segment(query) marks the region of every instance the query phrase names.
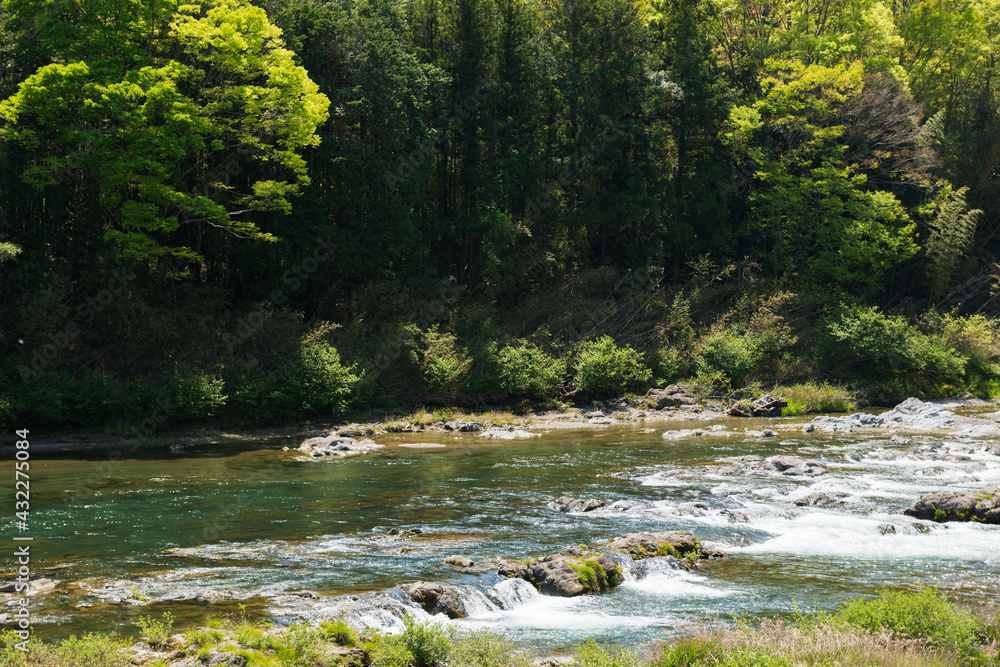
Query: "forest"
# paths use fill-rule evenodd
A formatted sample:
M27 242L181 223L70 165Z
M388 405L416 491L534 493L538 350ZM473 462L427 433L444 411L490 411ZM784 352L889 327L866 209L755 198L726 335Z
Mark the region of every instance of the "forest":
M684 379L702 396L748 397L779 384L843 391L860 404L885 405L907 396L1000 395L1000 17L999 0L259 0L3 0L0 32L0 421L10 428L105 429L124 434L190 422L271 425L417 405L538 407L636 393Z

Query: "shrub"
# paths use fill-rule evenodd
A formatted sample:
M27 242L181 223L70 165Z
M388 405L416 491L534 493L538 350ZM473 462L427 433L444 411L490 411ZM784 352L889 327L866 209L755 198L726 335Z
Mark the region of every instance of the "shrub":
M650 380L651 371L643 365L641 355L630 346L618 347L610 336L604 336L596 340L586 343L579 353L576 364L576 385L586 392L600 394L621 391L630 386Z
M855 408L855 403L850 392L843 388L831 385L827 382L821 383L810 382L796 385L776 387L773 392L789 402L789 414L848 412ZM798 411L792 412L793 405Z
M345 617L342 613L337 619L324 621L319 626L325 638L329 641L345 646L356 646L358 643L358 636L356 630L346 623Z
M179 421L204 420L214 418L225 405L228 398L224 393L225 384L223 380L199 369L183 366L176 369L170 385L170 393L177 407L173 417Z
M408 648L402 636L389 636L379 638L369 652L372 667L415 667L415 658Z
M709 373L715 371L721 371L732 381L740 383L747 378L761 359L760 353L751 336L742 336L731 330L727 330L708 337L702 341L698 354L697 369L703 373Z
M446 627L442 624L430 621L421 623L408 616L404 620L404 630L402 637L404 645L413 658L415 667L436 667L444 665L449 655L451 643Z
M497 634L484 630L478 630L455 637L447 662L447 667L530 667L533 663L531 658L522 650L515 647L505 635Z
M499 353L497 361L499 368L499 383L501 388L512 396L521 396L541 399L550 395L555 387L561 382L566 372L565 361L554 358L535 346L523 342L518 345L505 347Z
M320 342L303 349L295 369L298 375L303 409L307 411L321 411L337 415L345 411L349 404L349 397L359 378L354 372L355 366L344 366L336 349L324 342Z
M575 667L638 667L639 663L638 657L635 651L621 648L609 650L600 645L592 638L579 646L574 653L573 658Z
M138 624L142 632L142 636L152 648L166 648L169 644L169 640L173 626L174 619L172 612L164 612L160 620L155 619L149 616L143 616L139 618Z
M820 347L820 352L830 364L845 361L856 366L863 365L866 375L885 376L901 373L909 375L923 388L933 388L936 383L960 383L965 374L966 358L950 348L938 338L923 334L909 324L903 317L884 314L875 307L843 306L838 314L827 322L826 331L828 338Z
M435 325L422 335L424 348L420 367L428 392L435 393L456 394L467 378L473 364L466 351L458 347L456 337L449 333L440 333L436 324Z
M977 651L986 629L984 622L968 611L955 607L934 590L925 590L913 593L883 589L875 600L852 600L843 604L832 617L834 621L856 626L871 631L890 630L899 637L921 639L933 645L953 650L964 655L969 655Z

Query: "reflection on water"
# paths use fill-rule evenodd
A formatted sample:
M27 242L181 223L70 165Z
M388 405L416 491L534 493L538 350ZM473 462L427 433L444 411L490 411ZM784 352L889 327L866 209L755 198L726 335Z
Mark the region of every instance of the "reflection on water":
M79 503L64 503L108 458L98 454L32 461L32 531L35 574L67 582L57 593L35 600L37 631L56 636L96 629L132 632L137 616L172 609L181 625L202 622L209 615L234 612L240 601L211 601L214 597L241 598L248 609L286 620L312 620L337 612L322 601L296 608L278 608L266 598L305 588L328 595L387 590L418 579L463 585L470 617L459 624L503 630L517 639L555 649L588 636L631 641L655 639L696 617L789 613L793 599L807 607L827 608L885 585L936 586L991 605L1000 601L1000 526L921 523L899 513L925 491L978 487L1000 480L1000 458L980 450L977 443L918 438L918 444L946 444L934 457L886 439L802 436L765 441L740 437L667 441L638 427L555 432L531 441L482 442L470 434L407 434L388 438L385 450L354 459L306 462L279 450L186 450L181 457L164 451L144 452L100 471L101 483L88 486ZM682 528L735 556L690 574L654 563L626 564L626 583L610 594L569 599L541 596L524 582L500 581L489 566L493 558L534 556L628 532ZM809 479L762 473L720 474L700 468L706 463L747 455L797 454L822 461L830 473ZM560 514L548 501L559 495L607 500L609 507L585 514ZM474 558L478 566L464 572L442 564L443 557L458 553ZM369 608L354 618L390 626L399 619ZM821 492L837 502L822 506L797 506L793 501ZM446 447L417 449L394 445L434 441ZM422 531L410 536L389 534L392 528Z

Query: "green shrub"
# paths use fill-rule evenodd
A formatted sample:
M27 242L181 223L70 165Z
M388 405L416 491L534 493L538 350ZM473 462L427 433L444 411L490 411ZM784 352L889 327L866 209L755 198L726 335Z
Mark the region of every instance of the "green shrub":
M789 411L789 414L848 412L855 408L855 403L850 392L843 388L831 385L827 382L821 383L809 382L801 384L775 387L773 393L784 398L789 404L789 409L794 406L801 411L793 412Z
M324 342L320 342L303 348L295 369L300 383L299 388L303 410L339 415L347 409L351 393L359 378L355 373L355 366L344 366L336 349Z
M638 667L640 663L636 652L632 650L621 648L610 650L603 647L592 638L577 647L573 657L575 667Z
M788 400L786 407L781 408L781 415L786 417L791 416L798 416L806 414L808 411L807 406L803 403L798 403L793 400Z
M747 378L762 358L760 352L754 342L752 337L738 334L730 329L708 337L702 341L698 354L697 367L700 373L707 373L718 371L724 372L729 379L738 384Z
M404 645L413 658L415 667L436 667L446 664L452 643L445 625L431 621L421 623L408 616L404 620L404 630L402 638Z
M907 322L903 317L884 314L875 307L842 306L839 313L826 322L826 337L818 350L827 362L835 365L845 362L853 365L868 377L889 377L900 374L908 376L922 388L932 393L942 384L960 384L965 374L966 358L950 348L939 338L923 334Z
M650 662L650 667L701 667L705 664L714 656L723 654L723 650L716 641L709 639L685 639L675 644L667 646Z
M327 640L343 646L356 646L358 643L358 635L356 630L346 623L345 617L342 613L337 619L324 621L319 626L324 636Z
M629 387L649 380L652 372L645 367L640 354L630 346L618 347L610 336L604 336L596 340L584 344L577 357L575 379L577 386L586 392L594 394L604 394L623 390Z
M447 662L448 667L530 667L533 663L531 658L525 651L515 647L505 635L497 634L484 630L479 630L460 635L454 639Z
M214 419L226 404L228 397L224 394L225 384L223 380L198 369L186 366L176 369L170 385L170 393L177 407L173 417L176 421L187 421Z
M986 632L986 624L970 612L952 605L936 591L905 592L882 589L875 600L852 600L843 604L831 618L836 621L874 631L890 630L899 637L921 639L933 645L953 650L964 655L970 655L978 651L978 647Z
M691 369L692 365L690 360L686 354L679 349L670 347L671 348L662 348L656 353L653 370L654 375L663 385L675 382L686 375Z
M555 358L533 345L523 342L515 346L504 347L499 353L497 360L500 387L512 396L536 398L540 399L551 395L555 387L562 381L566 371L565 361Z
M722 395L727 396L733 393L729 378L722 370L719 371L701 371L693 378L686 381L686 384L694 396L700 399L704 399L713 396Z
M371 667L414 667L416 660L402 636L387 636L378 638L369 651L371 659Z
M422 335L423 345L422 362L420 366L427 389L430 393L455 394L461 389L472 369L473 361L468 355L466 349L458 347L456 337L449 333L440 333L436 324Z
M164 612L159 620L153 618L149 616L143 616L139 618L138 624L142 632L142 636L149 645L153 648L166 648L169 644L169 640L172 631L174 619L172 612Z

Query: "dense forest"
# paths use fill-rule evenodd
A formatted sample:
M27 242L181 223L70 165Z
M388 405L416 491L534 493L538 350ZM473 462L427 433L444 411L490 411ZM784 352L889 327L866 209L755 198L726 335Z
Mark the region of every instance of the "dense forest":
M273 424L404 405L552 405L561 400L619 395L685 379L704 395L750 393L777 383L832 382L875 404L916 395L1000 395L1000 267L1000 2L996 0L759 0L191 0L4 0L0 28L0 418L8 427L137 429L189 422Z

